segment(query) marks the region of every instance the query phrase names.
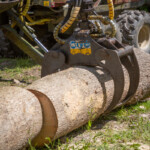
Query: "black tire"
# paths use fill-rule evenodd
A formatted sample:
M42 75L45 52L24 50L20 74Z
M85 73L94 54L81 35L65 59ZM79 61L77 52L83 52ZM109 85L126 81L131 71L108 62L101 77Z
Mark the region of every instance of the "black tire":
M1 30L0 31L0 57L9 57L9 58L13 57L14 54L12 50L11 52L8 47L9 47L9 43L5 38Z
M18 48L12 43L4 37L4 35L2 31L0 29L0 57L3 58L12 58L21 57L25 57L26 55Z
M128 11L123 11L117 18L116 20L120 27L123 37L123 43L131 45L133 45L138 48L139 48L144 51L150 53L150 14L143 11L141 12L137 10L126 10Z

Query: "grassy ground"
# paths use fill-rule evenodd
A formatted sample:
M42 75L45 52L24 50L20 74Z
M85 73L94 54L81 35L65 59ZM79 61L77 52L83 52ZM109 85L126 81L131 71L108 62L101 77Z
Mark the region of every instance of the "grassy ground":
M99 117L95 122L89 121L86 125L75 131L67 135L56 141L52 142L47 138L50 144L42 148L35 148L30 145L29 149L36 150L34 149L41 150L59 149L70 150L150 150L150 97L146 102L136 104L136 105L118 109L110 113L109 115ZM15 86L19 86L24 87L36 80L40 78L40 66L35 64L29 59L18 59L14 60L8 59L0 59L0 86L9 86L7 85Z
M40 66L35 64L34 62L29 59L0 59L0 86L10 86L8 85L15 86L19 86L23 87L29 85L27 84L31 84L34 81L40 78L40 72L41 68Z

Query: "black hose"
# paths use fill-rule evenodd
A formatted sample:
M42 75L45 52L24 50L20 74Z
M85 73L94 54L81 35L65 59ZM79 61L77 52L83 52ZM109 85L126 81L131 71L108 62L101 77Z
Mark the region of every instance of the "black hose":
M73 6L71 6L73 5L69 6L67 14L64 19L62 25L62 26L67 22L70 17Z
M69 4L69 6L67 14L64 19L62 25L62 26L67 22L70 17L73 6L74 5ZM75 2L74 6L77 7L79 6L79 1L81 0L75 0Z
M78 7L79 5L79 0L75 0L75 6Z
M82 3L83 0L79 0L79 4L78 7L81 7Z

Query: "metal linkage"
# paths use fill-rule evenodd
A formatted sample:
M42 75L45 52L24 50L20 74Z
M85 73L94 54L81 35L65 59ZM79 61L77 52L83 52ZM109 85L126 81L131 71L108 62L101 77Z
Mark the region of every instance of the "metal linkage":
M20 29L21 30L23 31L28 38L32 40L38 45L40 49L44 51L46 54L48 51L48 49L39 41L37 37L33 32L33 30L32 32L30 28L32 27L29 27L24 23L21 21L19 17L17 17L17 16L14 12L10 10L10 11L7 12L9 16L10 16L15 20L17 25Z
M42 65L43 59L44 59L44 55L37 49L33 46L25 39L19 35L16 31L9 26L7 25L3 26L2 27L2 28L6 37L13 43L17 46L24 52L29 56L36 62L41 65Z

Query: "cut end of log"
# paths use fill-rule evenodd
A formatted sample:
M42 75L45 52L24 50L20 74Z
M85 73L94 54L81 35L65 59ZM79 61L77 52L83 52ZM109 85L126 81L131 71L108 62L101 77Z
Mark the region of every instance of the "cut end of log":
M40 104L37 98L30 92L28 90L17 87L3 87L1 88L0 89L0 150L14 150L19 149L24 146L28 144L28 143L29 138L31 140L38 134L41 129L42 125L42 112Z

